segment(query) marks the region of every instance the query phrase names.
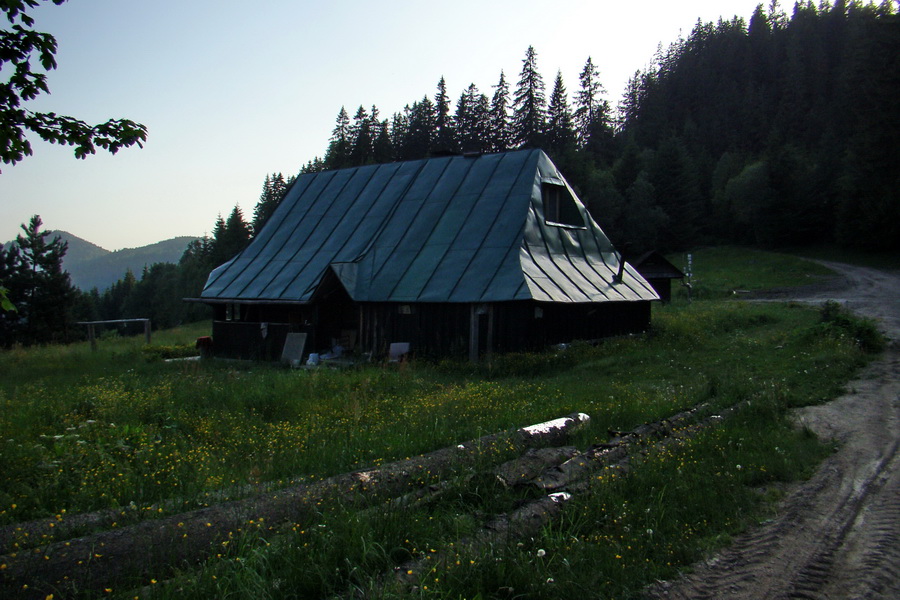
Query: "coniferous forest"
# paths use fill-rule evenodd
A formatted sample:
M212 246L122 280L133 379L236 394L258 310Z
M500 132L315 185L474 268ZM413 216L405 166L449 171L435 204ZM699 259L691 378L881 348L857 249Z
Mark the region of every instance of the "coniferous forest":
M614 244L630 256L652 249L669 252L710 244L745 244L765 248L794 248L824 244L874 251L896 251L900 245L900 19L893 2L797 2L788 15L775 0L766 8L761 4L750 17L696 24L688 36L658 50L650 67L636 72L615 105L602 84L603 56L587 57L577 81L567 84L559 72L547 80L540 71L538 50L528 47L517 76L499 71L497 82L484 92L472 82L454 97L442 76L436 88L386 118L378 107L340 108L323 156L308 160L299 173L465 152L494 152L520 148L542 148L554 160ZM267 174L251 219L236 206L227 219L218 216L211 235L191 244L178 266L152 265L138 281L131 273L106 292L81 293L81 318L153 317L162 327L204 316L202 306L183 304L179 299L198 295L210 270L239 252L267 220L296 177ZM151 302L162 295L174 296L179 304ZM15 261L6 255L1 268L13 271Z
M767 11L761 4L750 18L697 24L688 36L657 52L652 67L635 73L614 110L607 98L596 57L588 58L570 95L559 72L548 86L539 70L536 49L528 47L517 84L511 87L502 71L489 96L470 84L453 104L442 77L433 96L425 95L385 120L376 107L359 107L352 118L341 108L324 158L310 161L303 171L340 168L461 151L494 151L540 146L551 156L612 240L634 252L652 249L674 251L705 244L736 243L770 247L793 247L826 243L873 250L893 250L900 247L900 103L900 18L889 1L879 5L840 1L833 4L797 3L789 17L774 2Z

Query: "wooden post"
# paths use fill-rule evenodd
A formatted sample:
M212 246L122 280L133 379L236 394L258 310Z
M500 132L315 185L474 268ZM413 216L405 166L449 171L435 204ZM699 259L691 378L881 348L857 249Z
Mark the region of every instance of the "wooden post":
M78 322L75 324L87 326L88 336L93 351L97 350L97 342L95 326L99 325L123 323L140 322L144 322L144 331L146 342L149 345L151 341L151 322L149 318L136 318L134 319L123 319L98 321Z
M494 304L487 304L488 317L487 328L488 328L487 335L487 347L485 351L487 359L490 362L492 358L493 339L494 329Z
M474 363L478 362L479 356L478 340L479 336L479 316L475 303L470 304L470 329L469 352L469 360Z

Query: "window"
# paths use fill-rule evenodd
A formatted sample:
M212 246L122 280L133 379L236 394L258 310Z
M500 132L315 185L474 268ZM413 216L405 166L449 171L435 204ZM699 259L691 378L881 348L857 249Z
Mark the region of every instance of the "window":
M225 306L225 317L226 321L241 321L241 305L236 303L228 302Z
M566 186L555 181L543 181L542 186L542 191L544 210L544 219L549 225L586 228L584 220L574 198Z

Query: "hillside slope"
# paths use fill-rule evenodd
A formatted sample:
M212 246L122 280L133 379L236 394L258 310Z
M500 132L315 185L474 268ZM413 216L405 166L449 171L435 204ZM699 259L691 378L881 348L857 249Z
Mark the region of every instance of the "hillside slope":
M197 238L182 236L141 247L108 252L81 260L70 255L73 247L71 241L64 262L65 269L70 273L73 284L86 291L95 287L102 291L123 277L129 268L139 279L144 267L160 262L177 263L190 242ZM68 233L58 232L66 241Z
M69 245L63 261L64 269L69 272L73 284L83 290L88 291L95 287L102 292L124 276L129 269L139 278L144 267L161 262L178 263L189 243L197 238L189 236L177 237L141 247L110 251L68 232L61 230L53 230L49 239L58 236Z

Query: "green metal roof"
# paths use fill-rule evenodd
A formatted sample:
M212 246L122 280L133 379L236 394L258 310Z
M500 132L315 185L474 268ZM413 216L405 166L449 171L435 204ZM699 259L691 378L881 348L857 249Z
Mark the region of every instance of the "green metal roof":
M530 299L551 302L591 302L659 299L651 287L630 265L626 265L621 283L613 283L620 261L606 235L593 220L546 155L538 149L475 156L451 156L306 174L297 180L268 222L246 249L211 273L200 299L206 301L255 301L309 303L326 273L331 269L354 301L391 302L487 302ZM568 188L585 226L562 226L545 221L541 186L548 181Z

